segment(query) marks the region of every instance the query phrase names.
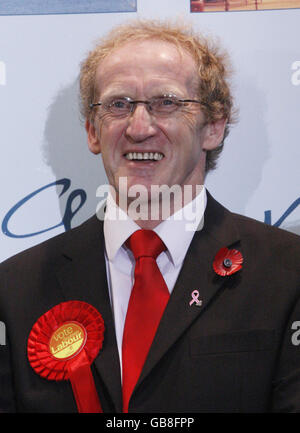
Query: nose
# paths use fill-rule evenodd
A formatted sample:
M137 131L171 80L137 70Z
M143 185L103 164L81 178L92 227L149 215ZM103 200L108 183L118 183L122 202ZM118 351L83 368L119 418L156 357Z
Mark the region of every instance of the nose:
M139 103L134 108L128 119L128 124L126 128L126 135L131 141L138 142L142 142L151 137L155 134L156 130L153 117L149 112L147 106Z

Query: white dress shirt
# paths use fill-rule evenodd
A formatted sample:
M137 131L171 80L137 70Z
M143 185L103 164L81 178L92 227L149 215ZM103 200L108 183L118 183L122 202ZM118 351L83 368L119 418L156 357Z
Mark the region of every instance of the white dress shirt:
M105 216L104 221L104 227L106 270L110 297L114 318L117 343L120 360L120 364L122 367L122 344L123 332L127 309L130 296L134 281L134 273L135 261L132 253L124 244L129 237L140 228L123 210L118 207L110 194L107 199ZM163 276L170 293L171 294L180 271L186 254L195 232L203 227L203 220L206 203L206 191L204 186L193 201L189 203L153 229L159 236L165 244L168 249L160 254L157 259L158 266ZM119 214L119 218L111 217ZM197 219L195 222L195 214Z

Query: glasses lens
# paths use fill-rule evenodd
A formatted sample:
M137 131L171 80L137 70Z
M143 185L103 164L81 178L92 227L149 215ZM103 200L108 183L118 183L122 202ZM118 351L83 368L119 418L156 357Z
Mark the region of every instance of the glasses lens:
M150 105L153 112L160 114L168 114L173 112L177 110L179 106L179 102L178 102L177 98L172 97L168 96L164 96L162 97L153 99Z
M130 112L131 108L131 105L129 101L125 99L121 98L120 98L109 102L108 104L104 104L105 109L115 116L121 116L126 115Z

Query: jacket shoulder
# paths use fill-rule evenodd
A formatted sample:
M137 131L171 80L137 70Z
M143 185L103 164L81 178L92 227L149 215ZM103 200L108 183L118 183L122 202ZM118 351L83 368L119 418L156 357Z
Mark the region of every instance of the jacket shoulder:
M270 225L245 216L234 213L232 214L242 238L242 239L246 240L257 250L257 254L260 255L262 251L269 257L276 257L276 262L283 264L285 267L296 270L300 268L300 236L296 234L275 226Z
M95 234L98 232L101 237L102 228L101 223L95 215L82 224L74 228L53 237L41 243L20 252L4 261L0 265L0 274L7 271L12 268L16 269L20 269L20 266L29 269L35 266L35 264L45 262L50 264L56 261L57 257L65 252L67 253L71 250L76 251L78 246L82 252L95 238Z
M292 242L299 243L300 241L300 236L296 234L276 226L273 226L263 222L254 219L240 214L235 213L231 213L237 224L242 231L253 235L256 233L279 240Z

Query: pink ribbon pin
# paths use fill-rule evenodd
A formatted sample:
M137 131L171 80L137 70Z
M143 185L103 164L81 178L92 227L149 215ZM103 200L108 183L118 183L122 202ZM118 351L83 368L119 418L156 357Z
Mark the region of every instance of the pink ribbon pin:
M199 298L199 291L197 290L195 290L191 293L192 299L189 304L191 306L194 302L196 305L197 306L201 306L202 304L202 300L197 299Z

